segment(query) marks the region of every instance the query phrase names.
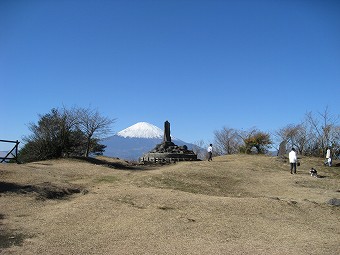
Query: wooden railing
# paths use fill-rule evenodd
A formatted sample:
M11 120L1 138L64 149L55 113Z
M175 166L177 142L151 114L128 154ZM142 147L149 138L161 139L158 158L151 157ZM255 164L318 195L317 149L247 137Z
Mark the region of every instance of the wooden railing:
M4 161L6 160L15 160L18 164L18 156L17 158L18 152L18 146L20 142L18 140L14 141L4 140L0 140L0 142L11 143L15 143L14 147L7 153L5 157L0 157L0 163L6 162Z

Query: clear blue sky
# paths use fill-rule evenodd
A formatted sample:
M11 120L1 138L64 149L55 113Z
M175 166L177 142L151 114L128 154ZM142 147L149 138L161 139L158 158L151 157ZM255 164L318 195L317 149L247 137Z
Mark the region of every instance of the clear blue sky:
M304 117L306 112L322 112L327 106L332 114L340 114L340 1L322 0L318 1L308 0L138 0L0 0L0 66L1 108L0 139L21 140L23 136L29 134L27 123L38 121L38 114L46 114L53 108L74 106L97 109L104 116L117 119L113 127L114 133L141 121L145 121L162 128L165 120L170 120L172 135L187 142L202 140L212 143L215 130L221 130L223 126L246 130L255 126L263 131L272 132L289 124L298 124Z

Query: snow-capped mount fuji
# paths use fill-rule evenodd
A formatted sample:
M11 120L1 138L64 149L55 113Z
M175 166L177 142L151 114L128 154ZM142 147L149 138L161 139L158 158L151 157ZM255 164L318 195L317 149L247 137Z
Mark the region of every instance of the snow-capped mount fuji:
M161 143L163 140L164 133L162 129L152 124L145 122L139 122L131 126L118 132L114 135L110 137L106 138L101 141L101 144L106 145L105 151L103 154L104 156L113 157L117 157L122 159L131 160L136 160L144 154L152 150L156 145ZM194 145L180 140L172 137L176 144L180 146L187 145L189 149L192 149Z
M156 139L164 137L163 136L163 131L159 128L156 126L146 122L139 122L117 133L116 135L119 136L126 138L158 138Z

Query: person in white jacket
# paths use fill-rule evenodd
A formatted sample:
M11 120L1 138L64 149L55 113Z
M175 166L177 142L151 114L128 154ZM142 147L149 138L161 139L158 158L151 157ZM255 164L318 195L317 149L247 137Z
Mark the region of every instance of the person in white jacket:
M292 173L296 174L297 159L297 155L295 150L293 147L289 154L290 170L291 174L294 174Z
M328 166L332 166L331 151L329 147L326 152L326 159L325 164L328 164Z
M210 144L207 150L208 154L208 161L212 161L212 144Z

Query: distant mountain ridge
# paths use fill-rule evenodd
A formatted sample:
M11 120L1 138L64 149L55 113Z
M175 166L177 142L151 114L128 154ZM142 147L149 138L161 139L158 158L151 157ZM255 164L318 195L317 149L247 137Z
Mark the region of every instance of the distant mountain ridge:
M155 146L163 141L163 131L155 125L145 122L139 122L131 126L118 132L113 136L103 139L100 143L107 146L103 155L110 157L117 157L122 159L131 160L138 160L139 157L155 148ZM187 145L189 149L192 149L194 145L180 140L172 137L172 139L175 144L180 146Z

